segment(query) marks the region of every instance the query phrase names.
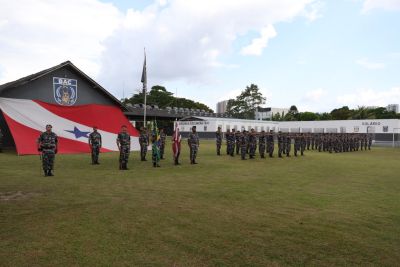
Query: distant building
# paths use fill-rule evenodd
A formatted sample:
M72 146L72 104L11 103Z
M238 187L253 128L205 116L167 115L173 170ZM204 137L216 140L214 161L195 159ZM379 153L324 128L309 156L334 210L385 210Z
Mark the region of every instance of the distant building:
M216 108L216 113L224 113L228 110L227 109L228 100L223 100L225 101L221 101L217 103Z
M396 112L394 113L399 113L399 104L389 104L386 108L386 110L390 112L391 111Z
M365 109L377 109L381 107L378 106L365 106Z
M255 120L272 120L273 116L277 114L278 113L282 116L283 116L289 112L289 109L287 108L274 108L270 107L264 108L258 107L255 113Z

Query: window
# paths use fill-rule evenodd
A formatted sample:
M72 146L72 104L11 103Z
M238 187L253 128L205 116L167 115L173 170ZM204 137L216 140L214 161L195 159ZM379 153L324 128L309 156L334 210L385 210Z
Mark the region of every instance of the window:
M258 132L258 126L255 126L255 132Z
M230 125L226 125L226 131L230 130Z
M388 132L388 126L383 126L383 132Z
M251 129L251 126L248 126L248 131L252 130Z
M354 132L359 132L359 127L358 126L354 126Z
M261 126L261 131L264 131L264 126Z
M234 125L235 132L236 131L237 131L238 128L237 125Z
M208 131L207 130L207 126L204 126L204 132Z
M342 127L344 126L340 127L340 133L346 133L346 127Z

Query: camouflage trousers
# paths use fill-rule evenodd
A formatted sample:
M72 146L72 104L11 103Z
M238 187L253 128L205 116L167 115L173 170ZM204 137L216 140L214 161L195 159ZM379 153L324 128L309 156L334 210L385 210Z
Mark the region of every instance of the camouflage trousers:
M153 144L152 147L152 161L153 165L157 166L160 160L161 155L161 151L159 147L157 145Z
M120 155L119 157L120 169L128 167L127 166L127 165L130 153L130 149L129 146L121 146Z
M236 149L236 154L238 155L240 151L240 145L239 141L236 141L235 147Z
M147 151L147 144L140 144L140 152L141 158L143 161L146 157Z
M259 147L259 152L261 157L264 158L265 156L265 148L266 150L265 144L260 144Z
M159 150L160 158L163 159L164 158L165 144L161 144Z
M221 144L222 146L221 142L217 141L216 144L216 149L217 155L220 155L221 149Z
M230 142L227 144L227 149L228 155L234 156L234 143Z
M274 143L272 142L267 142L267 152L271 158L273 156L274 148Z
M306 148L306 143L301 143L300 146L301 155L303 156L304 154L304 152ZM309 150L308 147L307 150Z
M240 150L241 154L241 158L242 160L246 159L247 149L247 145L243 145L239 148L241 148Z
M286 146L285 151L287 156L291 155L290 154L291 148L291 143L286 143Z
M98 163L99 156L100 150L100 145L98 144L92 144L91 147L91 152L92 164Z
M255 156L256 148L256 144L250 144L249 149L249 154L250 158L253 158Z
M49 171L54 169L55 153L55 151L51 149L44 149L42 152L42 166L44 171Z
M281 157L284 150L284 144L283 143L279 143L278 141L278 156Z
M300 143L295 142L294 145L294 154L296 157L299 150L300 152L300 147L301 149L300 144Z
M198 146L196 144L192 144L191 146L190 144L190 159L192 163L195 162L197 155L198 150Z

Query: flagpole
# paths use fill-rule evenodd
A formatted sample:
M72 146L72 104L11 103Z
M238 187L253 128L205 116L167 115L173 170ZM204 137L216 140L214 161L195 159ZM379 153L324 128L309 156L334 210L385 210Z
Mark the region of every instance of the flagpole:
M146 127L146 121L147 103L147 74L146 57L146 52L144 47L144 62L143 66L142 77L141 81L143 84L144 103L144 126L142 127Z

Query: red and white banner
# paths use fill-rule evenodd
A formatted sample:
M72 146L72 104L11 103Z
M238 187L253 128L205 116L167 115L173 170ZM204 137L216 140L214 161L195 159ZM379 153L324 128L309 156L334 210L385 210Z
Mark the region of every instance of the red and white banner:
M9 127L15 142L18 154L38 154L36 142L41 132L45 131L45 126L51 123L53 132L57 134L59 141L59 145L58 149L59 153L86 153L91 152L88 143L88 138L93 126L98 126L98 132L102 135L102 152L115 151L119 151L116 142L117 134L120 130L122 125L126 125L131 136L131 150L139 150L138 132L127 119L118 107L113 106L93 104L77 106L62 106L34 100L17 99L7 98L0 98L0 108L4 116Z

